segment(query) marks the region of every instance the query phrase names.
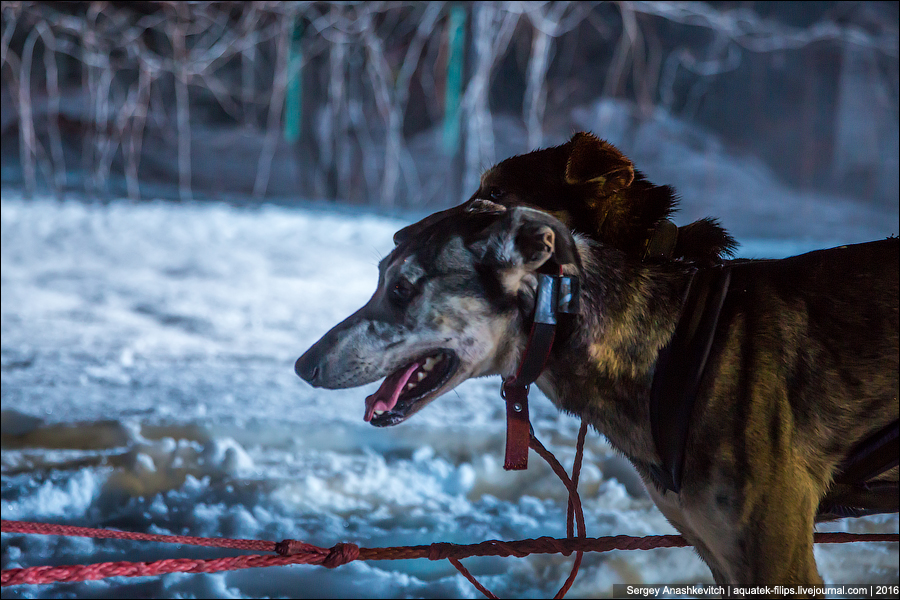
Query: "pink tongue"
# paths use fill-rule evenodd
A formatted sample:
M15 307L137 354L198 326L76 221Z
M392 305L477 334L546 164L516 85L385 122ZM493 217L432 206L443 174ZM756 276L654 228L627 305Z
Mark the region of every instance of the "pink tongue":
M366 411L363 419L368 423L372 419L376 410L381 411L392 410L396 404L401 392L411 376L421 364L414 362L403 372L399 371L387 377L378 390L373 394L366 398Z

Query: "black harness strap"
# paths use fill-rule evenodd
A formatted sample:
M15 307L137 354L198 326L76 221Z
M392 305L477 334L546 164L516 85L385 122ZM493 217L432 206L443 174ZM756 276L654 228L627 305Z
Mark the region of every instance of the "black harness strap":
M865 516L874 514L897 513L899 492L897 481L871 481L876 477L900 465L900 420L896 420L854 446L847 457L840 466L834 480L834 484L820 504L817 511L817 519L827 520L836 518Z
M663 489L680 492L685 449L694 404L706 366L724 300L728 292L731 270L725 265L696 270L689 281L681 316L671 341L660 351L652 383L650 397L650 411L651 431L662 464L650 466L652 474Z
M865 439L854 447L839 469L839 474L833 479L837 483L859 485L865 484L869 480L897 466L900 462L900 420L897 420Z

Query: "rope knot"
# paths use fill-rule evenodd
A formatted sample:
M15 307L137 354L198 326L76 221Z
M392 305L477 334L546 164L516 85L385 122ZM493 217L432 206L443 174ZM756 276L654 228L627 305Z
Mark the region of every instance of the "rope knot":
M322 562L322 566L331 569L358 559L360 552L358 545L350 543L338 543L330 549L329 553Z

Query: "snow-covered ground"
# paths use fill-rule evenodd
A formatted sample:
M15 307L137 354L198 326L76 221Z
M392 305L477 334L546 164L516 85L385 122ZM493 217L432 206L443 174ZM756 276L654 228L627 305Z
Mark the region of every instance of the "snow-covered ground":
M534 454L527 472L509 473L502 470L505 424L498 380L471 380L397 428L376 429L363 421L364 398L378 386L342 391L313 390L293 374L293 361L328 329L366 301L376 285L378 259L390 250L392 233L412 219L327 209L323 206L238 208L222 204L115 203L105 206L76 202L26 201L4 191L2 205L2 518L179 534L268 539L298 538L325 547L344 540L369 547L565 535L565 496L563 486ZM420 560L352 563L334 570L302 566L53 585L4 588L2 597L480 597L447 561ZM665 534L674 531L647 498L630 467L594 433L589 434L580 487L590 536ZM708 571L689 548L587 555L570 597L609 597L613 583L683 583L712 581ZM223 552L165 545L3 534L2 567L221 556ZM468 559L463 563L500 597L547 597L559 589L572 559L552 556ZM849 544L816 547L817 560L827 583L897 583L897 544ZM851 204L845 206L847 231L837 218L828 238L744 238L740 256L777 256L897 233L895 215L860 232ZM571 463L578 424L539 395L532 401L535 432L566 466ZM897 515L837 522L820 530L898 531Z

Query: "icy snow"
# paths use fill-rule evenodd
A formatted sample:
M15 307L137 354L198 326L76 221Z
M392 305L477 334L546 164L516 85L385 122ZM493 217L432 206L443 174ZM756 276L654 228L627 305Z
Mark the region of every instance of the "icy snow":
M391 234L412 219L329 209L323 206L241 208L220 204L26 201L4 190L2 198L2 517L165 533L278 540L295 537L324 547L343 541L370 547L565 535L563 487L535 455L527 472L503 472L504 417L497 379L471 380L397 428L376 429L363 421L364 400L378 385L343 391L314 390L293 374L292 362L324 332L364 303L375 288L377 260L392 248ZM202 575L183 575L3 589L3 598L30 597L475 597L480 595L445 561L412 560L349 564L334 570L295 566ZM671 534L673 530L646 497L629 466L593 432L588 438L581 488L589 536ZM689 549L588 554L570 597L608 597L613 583L683 583L711 581L708 571ZM2 539L2 567L225 555L224 551L163 545L5 534ZM534 555L523 559L466 559L465 565L500 597L548 597L563 583L572 558ZM816 552L825 581L844 583L897 582L897 544L818 546ZM564 464L571 464L578 424L539 395L533 401L533 422L538 435ZM826 239L743 239L742 256L778 256L849 241L837 225ZM897 516L882 516L830 524L822 530L897 531ZM897 231L890 221L886 231L870 228L871 240Z

